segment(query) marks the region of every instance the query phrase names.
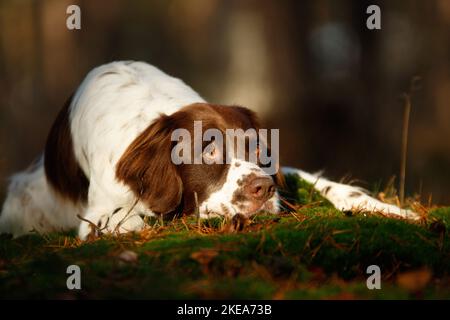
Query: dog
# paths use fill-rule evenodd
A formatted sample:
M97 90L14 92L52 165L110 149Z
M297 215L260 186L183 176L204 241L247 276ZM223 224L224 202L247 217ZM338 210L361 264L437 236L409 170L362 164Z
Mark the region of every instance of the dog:
M198 212L201 218L216 216L253 215L261 212L278 213L281 207L278 189L282 184L282 174L294 174L309 182L338 209L376 211L408 218L416 218L415 213L379 201L369 196L360 188L330 181L322 177L292 168L282 168L282 172L267 172L259 160L249 161L249 155L259 154L261 147L269 148L267 141L259 138L257 148L245 150L244 156L234 156L233 150L220 148L216 140L205 141L200 149L185 141L173 140L173 134L178 129L193 135L198 122L202 130L213 129L222 134L230 129L259 130L261 126L255 112L240 106L227 106L208 103L196 92L181 80L168 75L150 64L132 61L119 61L102 65L90 71L71 98L67 101L55 120L48 136L43 154L25 171L12 176L0 218L0 232L19 236L32 231L44 233L78 228L78 235L83 240L92 235L107 233L115 234L141 230L145 225L144 216L164 216ZM197 159L204 160L197 163L174 163L174 148L183 144Z

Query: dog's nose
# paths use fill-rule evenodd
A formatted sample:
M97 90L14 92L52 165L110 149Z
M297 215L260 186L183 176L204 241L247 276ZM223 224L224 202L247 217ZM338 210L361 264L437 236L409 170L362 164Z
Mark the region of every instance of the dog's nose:
M248 185L246 189L247 193L252 199L261 201L261 200L265 201L272 197L275 191L275 186L272 178L268 177L260 177L253 179Z

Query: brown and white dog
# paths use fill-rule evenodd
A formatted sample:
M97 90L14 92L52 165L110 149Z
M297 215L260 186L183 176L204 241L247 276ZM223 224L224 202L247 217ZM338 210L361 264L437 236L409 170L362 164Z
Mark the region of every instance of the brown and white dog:
M78 228L80 238L85 239L94 229L103 232L120 232L137 231L144 227L143 216L182 213L193 213L198 205L201 217L207 218L213 215L252 215L261 211L277 213L280 208L276 188L281 174L268 174L261 165L241 157L230 157L229 150L219 149L213 140L202 146L199 154L193 154L208 162L175 164L172 158L173 147L178 143L172 139L173 132L179 128L194 133L194 123L201 121L202 130L214 128L224 133L229 129L260 129L256 114L243 107L214 105L207 102L181 80L171 77L155 67L142 62L121 61L103 65L91 71L57 117L49 134L44 153L29 169L12 177L0 218L0 232L11 233L16 236L33 231L41 233ZM407 217L414 216L412 212L380 202L366 195L358 188L329 181L296 169L285 168L285 172L297 174L311 183L339 209L349 210L356 207L371 211L375 210ZM214 161L227 158L226 162Z

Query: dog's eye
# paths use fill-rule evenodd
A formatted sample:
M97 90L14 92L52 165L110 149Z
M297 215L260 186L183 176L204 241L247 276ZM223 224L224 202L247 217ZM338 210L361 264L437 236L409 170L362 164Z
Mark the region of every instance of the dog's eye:
M204 149L203 156L205 160L205 162L210 163L211 163L218 159L220 154L219 150L214 143L211 143Z

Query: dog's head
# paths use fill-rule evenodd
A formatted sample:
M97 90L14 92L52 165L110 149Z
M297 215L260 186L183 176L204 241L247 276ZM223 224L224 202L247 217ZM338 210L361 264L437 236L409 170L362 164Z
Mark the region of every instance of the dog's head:
M273 152L269 148L267 135L260 135L260 126L255 114L246 108L234 106L223 106L200 103L188 106L171 115L162 115L137 137L122 156L116 167L117 178L128 186L154 213L163 214L178 212L193 213L198 208L202 217L217 215L232 216L236 214L251 215L261 211L278 212L278 196L276 188L281 182L281 175L277 172L278 164ZM261 160L262 152L271 163Z

